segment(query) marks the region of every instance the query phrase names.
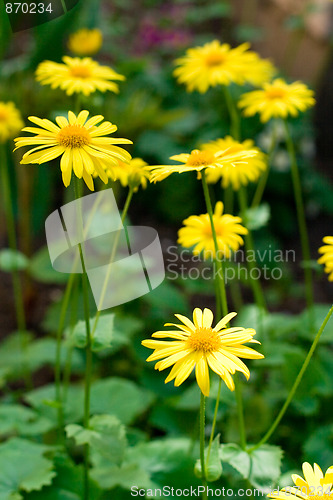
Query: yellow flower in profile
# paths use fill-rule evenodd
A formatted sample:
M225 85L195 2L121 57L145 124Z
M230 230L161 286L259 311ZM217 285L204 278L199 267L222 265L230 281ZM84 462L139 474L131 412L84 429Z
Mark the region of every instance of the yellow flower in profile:
M182 324L167 323L163 326L172 326L178 330L157 331L151 335L156 338L171 338L173 341L164 341L149 339L142 342L144 346L155 351L148 357L146 361L158 361L154 367L160 371L174 365L164 383L175 379L174 385L179 386L188 378L194 368L197 382L201 391L205 396L209 396L210 386L209 367L223 379L230 391L234 390L234 383L231 375L238 371L242 372L248 380L250 371L240 358L251 359L259 359L265 357L253 349L243 345L245 343L260 343L252 338L256 333L254 329L238 327L226 328L230 320L235 317L237 313L229 313L212 328L213 314L211 310L206 308L202 310L196 307L193 312L193 322L186 317L175 313L176 318L182 322Z
M98 29L81 29L70 35L68 42L68 47L70 51L76 55L81 56L87 56L92 55L98 52L102 45L103 39L102 32Z
M59 88L65 91L67 95L72 95L75 93L81 93L87 96L96 91L107 92L105 91L119 92L119 86L112 80L125 80L124 76L117 73L111 68L107 66L102 66L98 63L89 57L82 58L63 56L63 63L58 63L51 61L44 61L40 63L36 71L36 80L43 85L50 85L52 89Z
M262 122L266 122L273 118L281 118L285 119L289 116L296 116L300 113L315 105L314 92L301 82L297 81L290 84L286 83L283 79L279 78L270 83L264 83L263 89L249 92L242 95L238 104L244 111L244 116L253 116L258 113Z
M333 466L329 467L324 476L320 467L315 463L313 467L308 463L306 461L302 466L304 478L296 474L292 474L292 480L296 486L282 488L281 490L274 491L268 495L268 498L274 498L286 500L294 499L313 500L331 500L333 495L332 483L333 481Z
M329 275L328 278L329 281L333 281L333 236L327 236L323 238L323 243L327 244L326 245L319 248L318 252L322 254L323 254L318 260L319 265L320 264L324 264L325 266L325 272Z
M63 116L56 117L57 125L49 120L36 117L29 117L30 121L39 127L27 127L22 130L36 135L32 137L20 137L15 139L16 149L27 146L37 146L24 154L20 164L43 164L61 156L60 165L64 186L69 187L73 171L78 178L82 178L90 190L94 190L92 175L97 174L105 184L109 181L105 171L113 165L118 165L118 160L126 162L130 161L131 157L127 151L115 144L132 144L129 139L106 137L117 130L117 126L107 121L100 123L105 118L100 115L89 118L89 112L84 110L77 116L72 112L68 111L68 119Z
M162 180L174 173L185 173L191 171L200 171L204 169L211 168L221 169L227 165L230 166L236 166L240 164L248 164L249 159L258 154L256 150L229 151L228 149L215 152L208 150L194 150L189 154L181 154L170 157L170 159L180 162L183 165L160 165L148 167L152 171L151 180L153 182Z
M120 161L119 160L118 165L108 169L107 173L109 177L113 180L119 180L123 187L131 186L135 190L133 191L137 191L140 185L145 189L147 186L147 181L150 177L150 173L146 166L149 165L140 158L133 158L127 163Z
M208 213L197 216L191 216L183 221L184 226L178 232L178 243L184 247L190 248L194 246L193 254L198 255L203 252L204 259L215 258L216 255L210 220ZM241 236L248 234L248 230L241 225L242 219L238 217L227 214L223 214L223 202L217 202L213 216L214 225L216 233L219 252L218 258L224 257L229 258L232 251L237 251L244 242Z
M174 71L174 75L180 84L185 84L189 92L197 90L201 93L205 93L209 88L218 85L229 85L232 83L240 84L251 83L258 85L270 80L275 71L274 67L269 61L261 59L255 52L249 51L249 44L245 43L236 48L232 48L227 44L221 44L217 39L202 46L188 49L185 56L178 59L175 62L178 67Z
M243 142L238 142L229 136L212 141L201 146L203 150L211 151L215 153L222 150L228 150L229 154L234 152L238 152L246 150L249 150L257 152L245 163L239 163L236 165L226 165L221 169L206 169L206 178L208 183L215 183L221 179L223 188L226 188L231 185L234 190L238 190L240 186L244 186L251 182L257 181L260 176L267 168L266 157L260 149L254 146L254 142L251 140L246 140Z
M11 139L21 130L24 125L21 115L19 111L12 102L0 102L0 143L4 143L9 139Z

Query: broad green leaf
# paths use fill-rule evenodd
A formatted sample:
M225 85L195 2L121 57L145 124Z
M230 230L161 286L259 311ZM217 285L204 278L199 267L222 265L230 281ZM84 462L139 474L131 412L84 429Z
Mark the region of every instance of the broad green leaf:
M37 281L44 283L51 284L62 284L67 282L69 275L65 273L61 273L53 269L49 255L48 248L45 246L34 255L30 261L29 270L30 275Z
M120 465L124 455L127 442L126 441L125 428L116 417L109 415L95 415L90 420L88 429L76 424L71 424L66 427L67 436L74 439L77 445L89 444L93 450L105 458L112 464Z
M112 341L114 328L114 314L108 314L100 316L97 325L96 329L94 332L95 318L90 318L90 328L93 333L91 341L91 345L92 351L96 352L112 347ZM85 348L87 344L86 325L85 321L79 321L74 328L70 339L76 347L81 348Z
M20 490L28 492L39 490L46 485L50 485L55 474L53 470L53 462L43 456L48 450L48 447L18 438L13 438L0 445L0 485L1 499L8 500L23 498L20 494Z
M0 270L5 272L20 271L27 269L29 262L28 258L22 253L16 250L5 249L0 251Z
M243 450L236 444L232 444L221 445L220 452L220 457L222 461L228 463L239 472L244 479L248 479L254 487L265 493L269 492L271 487L275 484L281 473L281 461L283 453L280 447L264 444L250 454Z
M153 395L148 391L141 388L131 381L115 377L111 377L93 382L91 390L91 414L107 414L116 416L123 424L127 425L134 421L136 417L146 411L153 401ZM56 401L55 392L55 386L52 384L34 390L25 395L26 401L32 406L37 409L40 413L56 422L57 420L57 410L49 405L48 401ZM64 409L65 423L71 423L79 422L83 417L84 388L80 385L71 385L68 389L67 397Z
M222 466L221 460L219 455L220 447L220 435L217 435L213 441L210 449L209 458L208 456L209 446L205 450L205 469L207 481L210 482L217 481L221 476L223 471ZM202 460L198 459L195 466L195 470L197 477L202 478L202 472L201 461Z
M244 223L248 229L252 231L260 229L265 226L266 226L270 218L270 209L269 205L265 203L257 207L248 209L245 214Z
M180 313L184 313L188 312L188 304L186 299L184 295L174 284L170 284L168 281L164 281L161 285L151 292L142 298L153 307L157 308L163 311L172 311Z
M309 313L306 309L300 317L300 328L299 333L302 337L307 339L312 342L316 334L320 328L332 304L317 304L313 306L311 320L313 323L313 329L312 332L309 324L310 318ZM333 319L330 318L320 338L319 343L333 343Z
M49 431L49 430L53 428L53 422L44 417L39 415L34 411L24 406L19 405L3 404L0 408L0 435L4 436L8 434L16 433L27 436L32 435L39 435Z
M139 488L148 488L153 487L148 474L139 464L122 464L120 467L113 465L102 468L93 468L90 474L91 478L97 483L100 488L108 490L119 486L127 490L131 490L132 486L134 485Z
M303 446L303 451L307 459L310 463L319 462L324 464L328 464L332 462L333 448L333 424L328 424L330 425L320 426L312 433L307 438Z

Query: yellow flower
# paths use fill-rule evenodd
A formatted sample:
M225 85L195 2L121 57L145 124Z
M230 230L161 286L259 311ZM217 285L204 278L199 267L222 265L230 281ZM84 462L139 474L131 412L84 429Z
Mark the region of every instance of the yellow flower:
M263 85L263 89L250 92L242 95L238 104L240 108L244 108L244 116L252 116L259 112L261 122L266 122L272 118L281 118L285 119L289 116L297 116L299 112L303 112L307 109L315 104L314 92L301 82L297 81L290 84L286 83L283 79L276 79L271 83L267 83Z
M183 173L191 171L200 171L209 168L214 168L218 169L225 168L225 166L233 166L235 167L240 164L247 164L250 158L257 155L257 151L253 150L229 151L229 149L215 152L207 150L194 150L189 154L181 154L170 157L171 160L175 160L184 164L180 165L162 165L148 167L152 171L151 180L153 182L159 181L164 179L173 173Z
M150 171L146 168L148 164L140 158L133 158L127 163L120 161L119 160L118 165L108 169L107 173L109 177L113 180L119 180L123 187L129 186L134 188L134 191L137 191L140 185L145 189L147 185L147 181L150 177Z
M319 265L320 264L325 264L325 272L329 275L328 278L329 281L333 281L333 236L327 236L323 238L323 243L326 243L326 245L319 248L319 253L323 254L318 260Z
M12 102L0 102L0 143L4 143L9 139L11 139L21 130L24 125L21 115L19 111Z
M180 84L185 84L189 92L197 90L201 93L205 93L209 87L213 87L217 85L223 85L251 83L258 85L270 80L275 71L273 65L267 60L262 60L255 52L249 51L249 44L245 43L236 48L232 48L227 44L220 44L219 41L215 40L202 46L188 49L185 56L178 59L174 62L179 66L174 70L174 75Z
M82 29L70 35L68 42L68 47L71 52L79 56L85 56L92 55L98 52L101 48L103 39L102 32L98 29Z
M333 493L332 487L333 477L333 467L328 468L324 476L320 467L315 463L313 469L309 463L305 462L302 466L304 477L305 479L296 474L292 474L292 479L296 487L289 487L283 488L279 491L273 492L267 496L270 498L276 498L286 500L294 499L313 500L331 500Z
M67 95L72 95L75 93L83 93L86 97L97 90L102 92L111 91L117 93L119 92L119 86L111 80L125 80L124 76L117 73L111 68L107 66L100 66L97 62L90 58L72 58L64 55L62 64L50 61L45 61L40 63L36 71L36 80L43 85L50 85L52 89L59 88L66 91Z
M193 312L193 322L186 317L179 314L174 314L183 324L167 323L163 326L173 326L178 330L158 331L151 335L156 338L170 338L174 341L145 340L141 343L146 347L155 350L146 361L158 361L154 367L160 371L174 365L170 373L166 379L165 383L175 379L174 385L179 386L188 378L194 367L197 382L203 394L209 396L210 386L209 367L222 378L230 390L234 390L234 383L231 375L238 371L242 372L248 380L250 373L249 368L238 358L256 359L265 357L253 349L243 345L245 343L259 343L252 338L256 333L254 329L238 327L232 328L225 327L237 313L230 313L220 320L214 328L212 327L213 319L213 314L211 310L206 308L202 310L196 307Z
M197 255L203 252L204 258L207 259L216 257L216 255L212 233L210 219L208 214L203 214L198 216L191 216L183 221L184 226L178 231L178 243L184 247L189 248L194 247L193 254ZM243 239L240 235L248 234L248 230L241 225L242 219L228 214L223 215L223 202L217 202L215 208L213 218L217 239L219 253L218 257L224 256L230 258L231 251L237 251L244 243Z
M246 163L239 163L236 165L226 165L221 169L206 169L206 178L208 183L215 183L221 178L223 188L226 188L231 185L234 190L238 190L242 185L246 185L250 182L255 182L266 169L267 167L266 158L259 148L256 148L252 140L246 140L242 143L235 141L231 136L226 136L225 138L210 142L201 146L202 149L214 152L214 153L223 150L227 150L229 154L246 150L249 150L257 152L252 157L248 159Z
M30 121L41 128L27 127L22 130L36 135L32 137L20 137L15 139L16 149L27 146L36 146L22 156L21 164L43 164L61 156L60 165L64 184L67 188L70 183L73 169L75 175L79 178L83 178L90 190L94 190L92 176L95 172L105 184L109 181L106 172L111 165L118 165L118 160L128 162L131 158L129 153L114 144L132 144L128 139L105 137L117 130L116 126L107 121L100 123L105 117L98 115L88 119L89 111L83 111L77 116L69 110L68 119L62 116L56 117L57 125L48 120L35 117L29 117Z

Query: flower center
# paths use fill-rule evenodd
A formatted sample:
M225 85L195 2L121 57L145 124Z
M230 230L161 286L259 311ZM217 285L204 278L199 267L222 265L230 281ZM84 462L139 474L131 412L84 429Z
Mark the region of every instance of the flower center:
M269 99L280 99L285 97L286 93L285 89L277 87L271 87L271 88L266 90L266 94Z
M77 65L79 66L74 66L70 68L70 72L71 76L78 78L83 78L83 79L91 77L91 69L88 67L84 65Z
M189 166L207 166L213 164L215 160L214 154L209 151L207 151L193 150L190 155L187 161L186 165Z
M212 67L220 65L225 62L225 56L223 53L219 52L211 52L205 56L205 62L208 67Z
M68 125L62 129L58 134L57 139L59 143L63 146L67 148L80 148L90 143L90 134L85 128L80 125Z
M192 333L187 341L188 346L192 349L196 351L203 351L208 353L218 349L221 345L220 339L216 332L215 332L210 328L198 328Z

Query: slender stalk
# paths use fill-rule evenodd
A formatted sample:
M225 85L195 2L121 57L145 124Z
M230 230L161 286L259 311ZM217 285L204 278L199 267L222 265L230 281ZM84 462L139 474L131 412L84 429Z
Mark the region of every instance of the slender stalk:
M90 318L89 311L89 291L87 273L81 243L79 243L78 246L82 271L82 280L83 300L87 342L86 349L85 387L84 396L84 427L89 428L90 406L91 378L92 372L92 361L91 338ZM89 500L89 446L87 443L84 450L84 500ZM80 201L81 195L80 191L81 189L78 178L74 175L74 182L75 198ZM79 229L83 230L81 207L78 205L78 219Z
M92 330L92 336L95 332L97 327L101 312L101 308L104 301L105 295L107 290L107 286L110 278L111 266L109 265L108 270L106 274L99 304L98 310L96 314L94 324ZM127 215L132 198L134 193L134 188L130 187L125 203L124 208L122 213L121 222L123 223ZM116 252L119 240L121 228L119 230L116 236L114 241L110 259L110 264L113 262Z
M304 267L304 271L307 306L310 312L312 310L314 302L313 291L312 271L309 265L311 258L309 240L305 216L300 176L299 172L294 144L291 135L288 123L284 121L286 133L286 139L288 152L291 160L291 169L296 207L299 230L300 235Z
M209 460L211 448L212 443L214 438L216 425L217 417L219 406L220 397L222 385L222 380L220 376L219 379L219 383L216 401L215 405L214 414L211 432L209 441L207 457L207 462L208 464Z
M276 429L284 415L295 394L297 389L308 366L319 341L322 334L333 312L333 305L332 305L316 335L308 353L299 372L291 389L285 402L273 423L262 439L254 446L248 449L248 453L252 452L267 442Z
M276 147L276 129L273 122L273 126L271 142L268 153L267 166L266 170L261 177L259 181L252 201L251 208L258 207L261 202L266 186L269 177L271 160Z
M61 0L62 8L63 6L64 13L67 13L67 7L65 1L66 0Z
M202 482L205 490L202 496L203 500L207 499L207 481L206 477L205 456L205 397L201 392L200 407L200 457L202 476Z
M55 380L55 384L56 400L58 404L57 418L58 422L58 434L60 438L63 434L62 430L63 428L63 404L61 392L61 347L63 331L65 323L66 315L72 291L73 284L75 279L75 274L71 273L68 280L64 296L62 302L56 338L56 350L55 369L54 374Z
M256 303L261 310L267 311L266 303L262 289L259 281L252 276L252 272L256 269L256 262L251 259L247 260L249 272L250 281ZM241 215L244 223L246 216L247 206L246 193L243 187L241 187L238 192L239 196L239 200L241 211ZM255 256L255 252L254 245L252 235L250 230L248 230L248 234L245 236L246 250L251 252Z
M218 301L220 301L223 316L228 315L228 308L226 291L223 270L223 265L220 259L216 258L215 261L217 267L217 271L218 278L217 282L219 289L219 297L217 296ZM204 170L201 172L203 189L205 201L211 224L212 233L216 255L218 255L219 248L218 245L216 231L214 223L213 212ZM214 437L213 432L215 432L216 418L218 413L220 394L219 390L218 393L215 408L214 417L211 435L210 437L208 454L210 453L211 445ZM239 408L239 401L236 397L238 411L240 434L242 437L244 426L243 410L242 405ZM237 379L235 383L237 384Z
M19 332L23 374L25 381L26 388L30 390L33 386L31 374L27 358L27 342L25 338L26 332L26 319L24 307L23 293L20 276L17 269L11 271L12 277L17 327ZM0 167L2 175L2 185L5 210L5 216L7 228L8 240L10 249L15 253L18 249L16 234L14 214L13 210L11 189L9 177L6 149L5 145L0 146Z
M231 123L230 125L230 129L231 135L235 140L239 141L240 139L241 134L240 129L240 118L236 108L233 100L228 86L224 85L223 87L224 91L225 99L229 114Z
M239 423L240 433L240 438L241 446L245 451L246 447L246 435L244 417L243 407L242 394L241 387L241 383L239 379L238 373L236 372L234 376L235 388L235 393L237 405L237 410Z

